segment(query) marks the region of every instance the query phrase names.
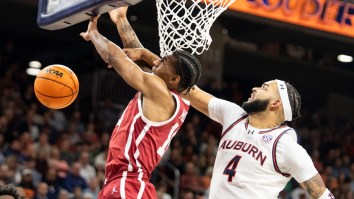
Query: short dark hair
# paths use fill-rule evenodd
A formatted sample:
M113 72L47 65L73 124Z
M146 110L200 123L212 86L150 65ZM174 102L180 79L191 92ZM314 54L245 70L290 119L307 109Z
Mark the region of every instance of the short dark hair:
M0 196L8 195L14 197L16 199L20 199L20 194L18 192L17 188L12 184L8 184L6 185L0 186Z
M201 65L197 58L189 53L185 51L181 50L177 50L172 53L172 57L175 59L175 63L176 67L175 68L177 76L178 74L181 78L181 80L178 86L178 92L181 92L185 90L188 94L190 90L195 84L197 84L200 79L201 75Z
M288 95L292 111L292 120L296 120L297 118L301 117L301 97L297 90L296 90L294 86L287 82L285 82L287 87Z

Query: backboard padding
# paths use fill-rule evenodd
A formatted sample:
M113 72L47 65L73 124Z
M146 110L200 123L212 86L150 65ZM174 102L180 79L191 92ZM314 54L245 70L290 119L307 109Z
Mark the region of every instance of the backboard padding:
M140 0L84 0L39 0L38 8L37 21L38 26L43 29L52 30L63 29L86 20L90 19L90 17L96 15L105 13L113 9L123 6L128 6L135 5L143 0ZM48 4L52 7L49 9ZM59 9L55 9L56 5Z

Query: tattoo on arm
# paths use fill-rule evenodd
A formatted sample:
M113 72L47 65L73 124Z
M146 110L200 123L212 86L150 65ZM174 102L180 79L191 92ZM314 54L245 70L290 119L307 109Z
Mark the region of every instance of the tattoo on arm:
M119 19L117 24L117 28L122 41L125 48L141 48L143 47L138 38L135 32L131 26L130 25L127 19L123 18L124 19Z
M318 174L315 175L315 176L308 180L302 183L301 184L302 187L310 194L311 198L318 198L323 194L326 189L325 185L320 175Z
M143 46L140 42L135 32L129 23L129 21L125 18L120 18L117 22L117 29L123 44L124 48L143 48ZM145 62L141 60L135 61L135 63L146 72L151 72L151 66Z

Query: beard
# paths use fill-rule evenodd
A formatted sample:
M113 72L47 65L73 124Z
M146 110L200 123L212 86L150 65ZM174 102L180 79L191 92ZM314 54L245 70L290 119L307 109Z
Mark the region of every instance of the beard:
M262 112L266 110L268 105L270 101L270 99L260 100L262 99L257 99L249 102L245 102L242 104L242 108L248 113L253 113Z

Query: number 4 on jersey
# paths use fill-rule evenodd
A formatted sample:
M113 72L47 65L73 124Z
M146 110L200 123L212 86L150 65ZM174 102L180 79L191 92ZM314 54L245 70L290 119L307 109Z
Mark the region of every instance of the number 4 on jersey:
M225 168L223 173L224 175L228 175L228 182L232 182L232 180L235 176L236 172L236 168L241 158L241 156L237 155L228 163L228 164Z

